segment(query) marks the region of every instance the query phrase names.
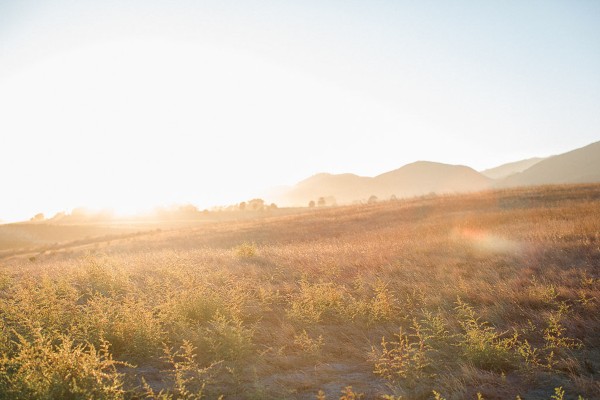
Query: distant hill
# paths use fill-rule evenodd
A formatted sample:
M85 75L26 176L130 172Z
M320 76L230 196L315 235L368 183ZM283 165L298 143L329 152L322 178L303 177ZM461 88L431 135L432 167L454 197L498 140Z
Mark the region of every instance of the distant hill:
M373 177L363 177L352 174L318 174L298 183L281 196L277 201L283 205L307 205L310 200L316 201L321 197L333 197L339 203L350 203L358 201L367 201L370 196L374 195L381 199L388 199L393 195L397 197L408 197L434 193L456 193L482 190L491 187L492 180L468 167L431 162L419 161L389 172Z
M523 160L508 163L492 168L479 172L489 178L496 179L502 179L515 174L522 172L527 169L531 167L544 159L545 158L536 157Z
M337 203L349 203L369 196L372 178L367 177L363 177L349 173L345 174L338 174L320 173L306 179L298 183L289 189L279 197L277 202L283 205L306 206L311 200L316 201L321 197L334 197Z
M557 184L580 183L589 183L600 182L600 142L595 142L587 146L542 160L524 171L510 176L497 182L496 186L503 187L508 187L532 185Z
M459 165L453 165L423 161L419 161L404 166L396 170L376 176L373 180L375 194L384 198L394 195L401 197L409 197L432 193L454 193L478 191L491 187L492 180L484 176L470 167Z
M336 174L320 173L300 182L294 186L279 190L276 200L278 204L285 206L306 206L311 200L316 201L321 197L327 198L327 204L331 204L333 197L338 204L345 204L359 201L366 202L372 194L381 199L388 199L393 195L399 198L418 196L433 193L458 193L479 191L495 187L512 187L532 185L600 182L600 142L596 142L582 148L547 158L532 158L501 165L484 171L478 172L467 166L446 164L424 161L415 162L374 177L364 177L352 174Z

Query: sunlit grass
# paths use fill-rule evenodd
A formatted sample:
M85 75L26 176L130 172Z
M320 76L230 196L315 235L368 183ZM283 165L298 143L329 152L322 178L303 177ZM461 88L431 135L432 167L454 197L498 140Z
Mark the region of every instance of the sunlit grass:
M191 229L169 230L73 249L67 254L41 254L31 263L27 255L3 260L0 276L0 388L3 398L100 398L274 398L317 398L320 389L322 398L389 398L418 399L509 398L550 398L564 392L590 399L598 397L600 362L600 274L600 186L570 186L439 197L316 210L300 215L216 223ZM70 372L68 365L77 365L77 373Z

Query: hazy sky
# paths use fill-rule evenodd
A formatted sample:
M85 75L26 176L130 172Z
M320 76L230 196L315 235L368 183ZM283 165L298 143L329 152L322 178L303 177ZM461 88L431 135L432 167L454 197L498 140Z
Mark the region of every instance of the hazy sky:
M81 205L129 211L161 204L189 202L202 206L236 203L275 185L292 184L317 172L348 172L372 176L420 159L467 165L479 170L524 158L559 153L600 140L600 2L595 0L493 1L281 1L168 1L2 0L0 8L0 220L25 219L40 211L49 214Z

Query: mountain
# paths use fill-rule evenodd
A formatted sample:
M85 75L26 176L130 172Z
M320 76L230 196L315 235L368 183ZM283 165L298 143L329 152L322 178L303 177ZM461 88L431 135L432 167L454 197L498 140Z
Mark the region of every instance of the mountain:
M522 172L527 169L544 159L545 158L536 157L523 160L508 163L492 168L479 172L489 178L496 179L502 179L512 175L518 173Z
M376 193L379 197L386 198L392 195L399 197L409 197L432 193L452 193L476 191L482 190L490 187L492 180L469 167L458 165L451 165L433 162L419 161L404 166L396 170L385 173L375 177L373 181Z
M507 177L497 182L496 186L503 187L508 187L532 185L582 183L587 183L600 182L600 142L596 142L586 146L558 155L550 157L539 162L522 172Z
M388 199L393 195L397 197L408 197L434 193L454 193L483 190L491 186L492 180L482 175L469 167L437 163L433 162L419 161L389 172L373 177L363 177L352 174L340 174L336 175L324 173L318 174L298 183L277 200L283 205L306 205L309 201L324 197L335 198L336 203L351 203L357 201L366 201L370 196L374 195L381 199Z
M287 205L306 206L311 200L316 201L321 197L333 197L338 203L350 203L354 201L370 195L369 190L372 178L360 176L348 173L344 174L338 174L320 173L302 181L295 185L277 199L277 202L283 205Z
M433 193L457 193L478 191L496 187L512 187L532 185L600 182L600 142L596 142L582 148L547 158L534 158L513 162L480 172L466 166L445 164L425 161L418 161L374 177L364 177L352 174L333 174L323 173L315 175L279 193L276 199L277 204L285 206L306 206L312 200L316 202L321 197L326 198L326 204L337 203L341 204L359 201L366 202L372 194L381 199L388 199L393 195L399 198L417 196Z

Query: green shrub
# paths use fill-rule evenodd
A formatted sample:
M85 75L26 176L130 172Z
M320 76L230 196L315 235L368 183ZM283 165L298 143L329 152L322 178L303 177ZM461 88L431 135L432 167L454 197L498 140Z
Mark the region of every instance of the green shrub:
M212 360L217 361L225 360L227 361L243 359L251 353L254 347L252 340L254 333L253 329L246 327L240 319L235 317L228 317L221 314L217 313L203 330L204 335L202 339L205 351L212 355Z
M108 259L102 259L90 256L86 258L80 267L75 271L74 282L76 286L83 295L100 294L107 296L113 297L127 293L132 287L129 277L124 268L120 268Z
M160 354L160 349L166 338L165 334L156 311L140 299L130 297L120 300L105 297L101 295L94 295L83 307L84 316L80 322L80 329L84 330L87 338L96 343L105 339L111 344L114 354L118 356L127 356L139 359L150 357Z
M374 288L374 296L370 302L370 318L373 322L378 321L384 321L391 320L396 317L399 311L398 302L393 293L389 289L387 284L380 281L378 281Z
M127 365L113 360L107 342L103 342L98 350L93 344L75 344L72 339L65 335L60 335L53 340L39 332L30 341L22 336L18 337L14 353L10 356L5 354L1 362L0 375L1 387L0 398L16 399L122 399L124 395L122 376L116 369L116 365Z
M300 291L292 298L288 314L291 318L303 323L317 323L325 319L338 318L347 315L347 302L344 293L341 288L331 283L322 283L312 284L304 280L300 282Z
M321 352L324 343L324 339L322 334L315 338L309 336L306 330L302 330L302 332L294 335L294 343L295 347L299 349L304 355L312 357L318 356Z
M39 330L47 334L57 332L65 333L71 331L78 320L79 314L78 302L80 297L77 291L66 278L52 279L48 277L43 277L37 280L24 279L10 291L10 295L0 303L0 308L8 325L18 333L29 338L30 333Z
M247 243L245 242L237 247L235 250L236 255L240 258L244 259L245 258L251 258L255 256L256 256L257 252L256 246L252 243Z
M207 323L219 312L223 314L229 314L226 302L222 295L215 290L212 290L202 286L199 286L181 293L170 302L171 310L172 313L171 318L180 319L190 324Z
M482 369L498 372L506 372L517 368L516 361L517 358L516 351L518 340L517 334L505 338L505 333L499 333L486 322L482 322L476 315L473 308L459 299L455 309L458 314L459 322L463 330L462 336L460 340L460 345L464 357L475 366Z
M430 360L427 353L432 349L424 342L423 338L416 335L410 335L404 334L401 329L395 336L396 339L389 342L382 338L380 349L372 348L372 357L375 361L374 368L374 373L379 375L392 382L396 382L402 380L411 387L416 383L416 381L427 376L426 369L430 364Z
M561 321L568 315L570 308L568 304L561 302L557 310L553 312L549 315L547 328L544 331L544 338L546 342L546 348L551 349L576 349L582 347L582 344L580 340L566 336L566 330Z
M164 359L170 364L170 368L167 372L172 382L172 389L164 389L157 393L143 380L143 384L145 391L145 398L152 400L171 400L175 399L188 400L199 400L205 397L206 386L210 383L217 364L212 364L207 367L201 367L196 360L196 349L189 341L184 341L179 350L175 351L167 347L163 350L165 354Z

